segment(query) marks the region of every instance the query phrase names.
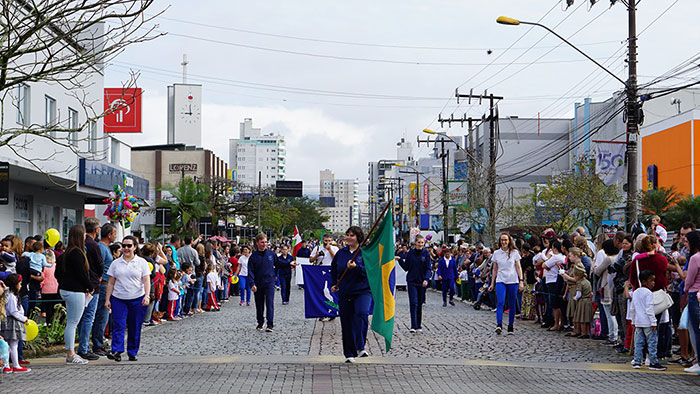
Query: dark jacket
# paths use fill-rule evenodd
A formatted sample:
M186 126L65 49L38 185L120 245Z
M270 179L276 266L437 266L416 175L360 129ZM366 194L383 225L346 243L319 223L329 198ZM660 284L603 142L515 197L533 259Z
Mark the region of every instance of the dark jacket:
M450 257L450 264L448 268L446 261L444 257L441 257L438 263L438 275L442 277L442 280L455 280L457 277L457 264L454 258Z
M93 287L90 281L89 274L85 267L85 254L80 250L76 248L62 254L57 261L57 266L55 272L55 276L59 284L59 289L63 290L86 293L92 291Z
M283 277L291 277L291 268L292 268L291 264L294 259L291 254L288 253L286 257L283 257L283 255L278 256L279 265L278 266L278 276Z
M19 296L22 297L28 296L29 285L31 277L30 268L30 261L29 257L22 256L17 259L15 269L17 274L21 275L21 286Z
M275 269L279 267L279 260L276 254L272 250L266 249L265 251L261 252L257 250L251 253L248 262L248 278L251 287L254 286L260 288L268 286L274 286L275 280Z
M311 255L311 249L307 247L301 247L297 252L296 257L300 257L309 258Z
M429 281L431 274L431 261L429 252L425 249L417 250L419 249L412 249L406 254L405 258L401 258L399 261L400 266L406 271L406 282L411 284L422 285L423 281Z
M349 247L344 247L337 252L331 263L331 270L332 286L338 284L338 293L338 297L356 296L366 294L370 294L370 288L362 255L362 252L358 253L355 259L356 267L348 270L343 279L339 284L338 281L345 271L348 263L355 252L350 252Z
M92 287L96 294L99 294L101 279L103 274L104 264L99 245L91 236L87 235L85 239L86 254L90 268L89 276Z

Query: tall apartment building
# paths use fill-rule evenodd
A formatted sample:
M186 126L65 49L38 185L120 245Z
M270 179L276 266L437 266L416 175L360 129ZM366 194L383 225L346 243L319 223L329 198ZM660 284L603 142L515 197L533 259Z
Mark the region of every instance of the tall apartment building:
M261 176L261 183L263 187L275 185L276 180L286 180L286 150L284 136L271 134L262 134L261 129L252 127L252 118L245 118L244 122L240 123L240 135L238 139L229 139L229 167L237 171L237 180L242 184L253 186L258 186L258 177Z
M346 231L349 226L360 224L359 207L359 181L356 179L336 179L332 171L327 169L320 171L320 198L324 215L329 217L328 222L324 223L325 228L333 232L341 233Z

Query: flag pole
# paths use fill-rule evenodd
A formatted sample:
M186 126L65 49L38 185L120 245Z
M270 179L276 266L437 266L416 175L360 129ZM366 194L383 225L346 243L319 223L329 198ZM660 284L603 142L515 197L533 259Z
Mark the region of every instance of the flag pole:
M376 229L379 223L384 217L386 212L391 204L391 202L387 202L387 203L383 209L361 245L357 249L351 257L350 261L354 261L357 256L360 252L362 247L366 245L369 241L373 233ZM347 273L349 268L347 266L343 273L335 285L337 287L343 279Z

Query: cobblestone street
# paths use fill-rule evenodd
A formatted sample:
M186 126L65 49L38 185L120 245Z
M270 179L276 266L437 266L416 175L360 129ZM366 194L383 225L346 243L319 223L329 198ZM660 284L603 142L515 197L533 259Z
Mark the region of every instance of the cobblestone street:
M149 392L267 393L310 392L358 393L377 392L478 392L482 393L525 392L607 392L612 388L621 393L658 392L658 384L662 382L665 392L695 392L700 390L700 377L684 373L675 365L661 373L631 369L628 357L622 357L593 341L572 340L560 334L545 332L530 322L516 322L516 334L512 336L495 336L495 312L476 311L464 303L443 309L439 293L429 292L424 314L424 332L416 335L408 332L408 304L406 292L398 292L396 327L392 351L383 353L383 339L371 332L367 347L372 356L353 365L343 364L338 320L325 323L303 318L303 292L294 288L292 292L291 305L282 306L278 295L275 307L275 332L267 333L255 331L255 307L240 306L235 299L223 305L221 313L208 313L144 330L138 363L124 361L118 364L103 358L84 367L67 367L59 357L34 360L32 373L28 375L4 375L1 385L11 383L31 392L57 391L94 393Z

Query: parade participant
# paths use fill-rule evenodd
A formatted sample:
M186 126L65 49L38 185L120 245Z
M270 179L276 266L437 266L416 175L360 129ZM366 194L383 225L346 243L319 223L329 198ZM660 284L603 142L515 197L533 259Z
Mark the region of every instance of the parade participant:
M281 249L281 253L278 257L279 260L278 277L280 283L281 291L282 305L287 305L289 303L292 267L298 265L294 262L293 258L289 252L288 246L284 245Z
M59 292L66 305L66 326L64 332L64 338L66 349L66 364L87 364L87 360L74 353L76 329L84 311L86 298L90 296L94 288L90 282L89 273L90 269L85 250L85 228L79 224L70 227L68 238L68 247L66 251L58 260L55 274L59 284Z
M307 245L307 241L302 239L301 244L301 245L299 249L296 254L296 257L309 258L310 258L311 254L311 250Z
M520 263L521 256L516 248L512 237L509 234L503 233L499 236L499 244L500 248L493 252L492 265L493 274L489 291L493 291L495 286L497 298L497 323L496 332L499 336L502 332L502 319L505 302L507 297L509 303L509 322L507 330L509 335L513 334L513 327L516 310L517 296L518 291L522 291L524 287L523 275Z
M238 258L238 268L235 275L239 278L240 306L243 306L244 302L246 303L246 306L250 306L251 288L250 283L248 279L248 265L250 254L250 248L247 246L243 246L241 250L242 255Z
M330 266L333 259L338 250L338 247L332 245L332 238L330 234L324 234L323 239L322 245L316 246L312 251L311 256L309 262L317 265L321 265Z
M426 288L431 274L431 261L429 252L424 248L425 244L425 238L421 235L417 235L415 239L414 248L407 252L405 258L399 258L399 265L406 271L406 279L411 320L410 333L422 332L422 308L425 301Z
M446 307L447 303L447 296L449 291L449 304L453 306L455 305L453 300L455 292L454 287L455 281L457 277L457 265L450 249L445 249L443 252L443 257L439 258L437 272L438 278L441 282L443 303L442 307Z
M104 264L101 254L100 248L96 240L100 237L100 221L92 216L85 219L84 224L86 231L85 243L86 253L90 269L90 282L93 289L92 296L86 306L78 326L79 341L78 354L82 358L90 361L99 359L99 356L90 351L90 338L97 308L98 307L101 279L103 274Z
M370 355L364 350L368 327L368 316L371 312L372 297L363 259L362 254L358 249L364 240L364 234L361 228L352 225L345 233L345 239L347 246L339 250L331 264L332 291L338 293L338 300L343 348L346 363L354 363L356 357L366 357ZM357 251L356 258L352 259Z
M137 361L137 354L139 349L142 323L146 309L149 304L150 292L150 271L146 260L136 255L135 250L137 243L136 237L128 235L122 240L122 256L112 262L108 271L109 278L105 306L112 313L113 327L111 351L107 357L116 361L121 361L121 354L124 350L124 338L125 332L128 326L128 336L127 353L130 361Z
M274 252L267 248L267 237L264 233L260 233L254 238L256 250L250 255L248 262L248 278L250 282L250 286L255 298L257 323L257 330L262 332L265 321L265 308L266 310L267 326L265 330L272 333L274 325L274 306L275 278L274 274L275 268L279 267L279 262L278 258Z

